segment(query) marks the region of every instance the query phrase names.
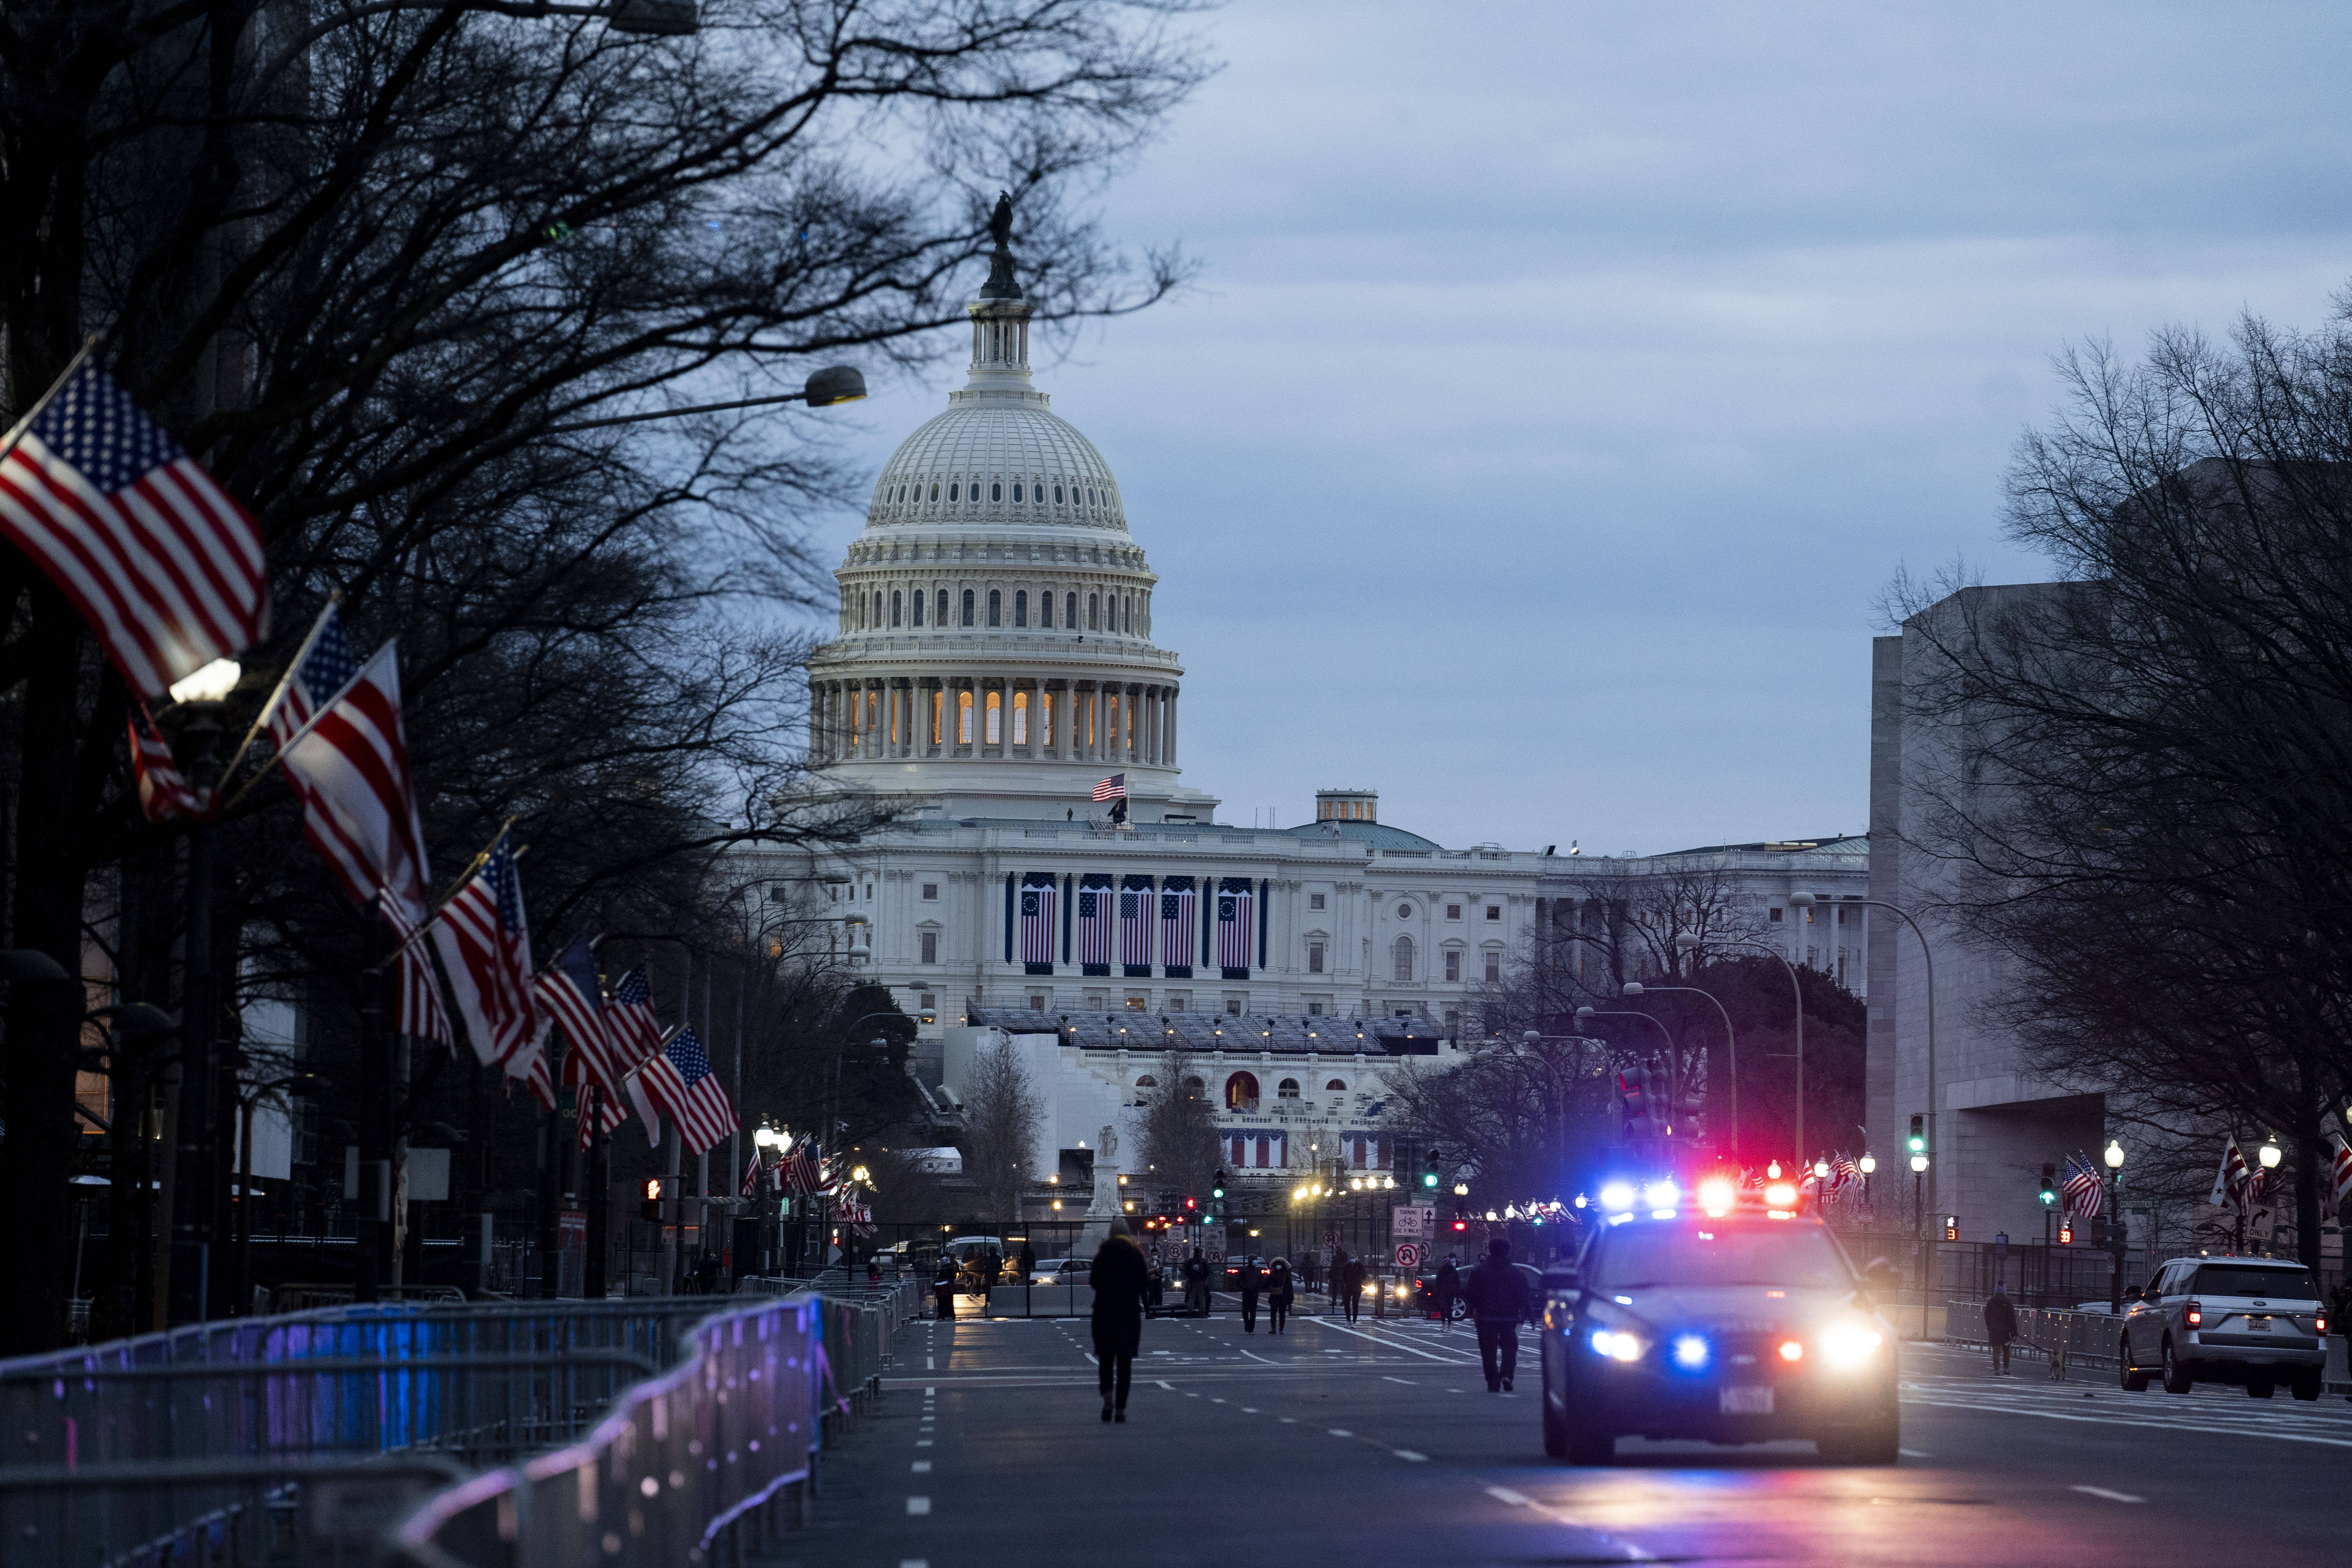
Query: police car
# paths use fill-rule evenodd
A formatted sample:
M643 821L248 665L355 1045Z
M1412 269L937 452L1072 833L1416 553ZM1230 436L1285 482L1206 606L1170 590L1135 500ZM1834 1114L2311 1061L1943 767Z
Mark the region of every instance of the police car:
M1601 1216L1575 1261L1555 1265L1544 1277L1542 1427L1546 1453L1587 1466L1610 1462L1619 1436L1739 1445L1790 1438L1813 1440L1824 1459L1853 1464L1894 1464L1899 1447L1896 1333L1873 1300L1895 1282L1884 1262L1859 1271L1832 1232L1801 1205L1796 1185L1780 1182L1743 1196L1728 1178L1713 1177L1686 1193L1675 1182L1612 1183L1601 1189Z

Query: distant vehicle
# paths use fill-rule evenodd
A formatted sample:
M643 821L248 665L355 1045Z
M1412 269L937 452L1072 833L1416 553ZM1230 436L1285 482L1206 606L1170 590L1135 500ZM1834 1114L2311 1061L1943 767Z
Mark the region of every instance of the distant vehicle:
M2298 1401L2317 1401L2324 1388L2327 1312L2310 1269L2294 1260L2202 1256L2168 1260L2125 1317L2119 1339L2122 1388L2137 1392L2159 1376L2166 1391L2184 1394L2200 1382L2243 1385L2251 1397L2269 1399L2283 1382Z
M1542 1426L1546 1453L1588 1466L1608 1463L1620 1435L1740 1445L1790 1438L1810 1439L1832 1462L1890 1465L1897 1461L1900 1426L1895 1331L1875 1309L1870 1292L1886 1281L1877 1268L1859 1273L1832 1234L1811 1213L1739 1203L1726 1187L1726 1208L1710 1214L1675 1208L1627 1214L1593 1234L1576 1262L1556 1264L1543 1276Z
M1037 1285L1069 1285L1085 1286L1090 1279L1091 1259L1066 1258L1040 1260L1032 1272L1031 1282Z

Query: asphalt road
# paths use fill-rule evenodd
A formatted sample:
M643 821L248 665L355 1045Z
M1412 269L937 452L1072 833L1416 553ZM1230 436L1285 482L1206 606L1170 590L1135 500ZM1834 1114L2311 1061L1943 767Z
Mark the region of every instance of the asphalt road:
M909 1330L877 1414L826 1458L814 1523L759 1559L775 1568L961 1568L979 1564L1258 1563L1270 1552L1317 1564L1556 1564L1624 1562L2003 1565L2239 1562L2272 1568L2352 1561L2340 1486L2352 1458L2352 1404L2251 1400L2240 1390L2126 1394L2107 1381L2052 1384L2038 1363L1996 1378L1979 1356L1931 1345L1905 1348L1903 1458L1893 1468L1828 1467L1801 1443L1737 1450L1622 1440L1613 1466L1577 1469L1541 1453L1532 1330L1522 1331L1523 1373L1515 1395L1486 1393L1471 1335L1460 1325L1295 1319L1290 1334L1244 1333L1230 1309L1212 1320L1147 1322L1128 1423L1103 1425L1085 1321L965 1321Z

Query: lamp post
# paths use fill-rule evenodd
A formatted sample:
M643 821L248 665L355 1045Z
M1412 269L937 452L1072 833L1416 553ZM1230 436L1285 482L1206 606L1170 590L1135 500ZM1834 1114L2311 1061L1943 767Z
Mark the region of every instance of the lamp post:
M1727 1010L1710 992L1693 986L1654 986L1647 989L1664 992L1701 994L1713 1005L1726 1026L1727 1055L1727 1126L1730 1146L1736 1159L1738 1146L1738 1129L1736 1035ZM1675 945L1682 953L1690 954L1697 948L1699 940L1695 932L1680 932L1675 939ZM1800 1153L1802 1142L1800 1136Z
M1931 1162L1926 1153L1915 1153L1910 1158L1909 1164L1915 1177L1915 1231L1919 1238L1921 1263L1921 1336L1924 1341L1927 1336L1928 1297L1932 1276L1932 1254L1924 1222L1924 1178Z
M2282 1152L2275 1142L2274 1134L2269 1134L2258 1152L2258 1160L2265 1174L2263 1184L2266 1190L2270 1184L2270 1173L2275 1172L2281 1163ZM2241 1222L2242 1237L2246 1219L2242 1217ZM2276 1225L2274 1219L2273 1229L2273 1240L2275 1237Z
M1744 939L1723 943L1727 946L1751 950L1767 955L1781 963L1791 985L1795 1010L1796 1083L1794 1131L1797 1157L1801 1161L1805 1144L1803 1089L1804 1076L1804 1033L1801 986L1794 967L1783 953L1766 944ZM1703 940L1695 932L1678 933L1675 945L1684 952L1695 952L1703 946ZM1804 908L1813 902L1811 893L1791 894L1791 902ZM1735 1058L1732 1110L1736 1131L1737 1109L1736 1062Z
M1929 1148L1935 1147L1937 1119L1937 1068L1935 1019L1935 995L1932 952L1922 929L1908 911L1895 904L1880 900L1840 899L1840 906L1883 909L1896 916L1912 931L1921 948L1926 974L1926 1116ZM1790 905L1809 910L1818 901L1813 894L1804 890L1791 893Z
M1864 1226L1866 1238L1874 1227L1875 1205L1873 1179L1877 1163L1874 1155L1866 1152L1857 1161L1857 1168L1864 1179L1864 1204L1866 1215Z
M2109 1204L2109 1247L2111 1254L2110 1315L2119 1317L2121 1312L2122 1280L2127 1242L2119 1199L2121 1169L2126 1155L2119 1142L2112 1138L2102 1155L2108 1173Z

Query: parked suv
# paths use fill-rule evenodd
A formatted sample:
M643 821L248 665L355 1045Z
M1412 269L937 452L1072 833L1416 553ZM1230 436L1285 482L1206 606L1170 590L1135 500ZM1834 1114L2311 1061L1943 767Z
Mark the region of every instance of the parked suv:
M2196 1257L2171 1259L2126 1315L2121 1342L2121 1384L2126 1390L2141 1391L2157 1375L2169 1393L2183 1394L2200 1382L2243 1385L2251 1397L2270 1398L2284 1382L2297 1400L2316 1401L2323 1390L2327 1319L2315 1282L2305 1265L2289 1260L2229 1257Z

